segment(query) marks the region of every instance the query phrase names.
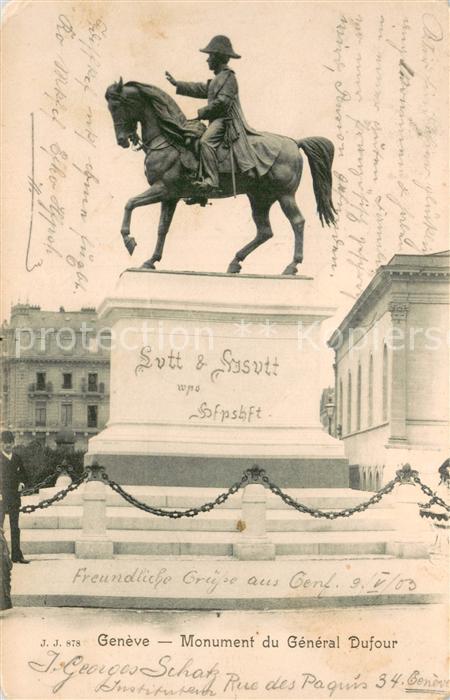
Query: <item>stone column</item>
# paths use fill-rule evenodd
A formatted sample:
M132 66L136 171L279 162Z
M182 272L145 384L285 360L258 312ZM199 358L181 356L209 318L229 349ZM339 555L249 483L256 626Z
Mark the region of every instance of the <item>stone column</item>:
M107 539L106 522L106 485L101 479L99 472L101 468L96 465L90 466L91 474L84 487L83 498L83 512L82 519L83 533L81 539L75 542L75 552L77 558L84 558L103 559L112 558L113 554L113 542Z
M275 559L275 545L269 541L266 532L266 489L261 484L250 484L245 487L242 498L242 521L246 525L241 536L241 541L233 545L233 555L239 559L246 560L271 560Z
M403 445L407 442L406 421L407 397L407 331L406 322L409 305L405 303L391 302L388 307L391 314L393 334L392 349L390 354L391 360L391 374L389 411L390 435L388 441L390 445Z

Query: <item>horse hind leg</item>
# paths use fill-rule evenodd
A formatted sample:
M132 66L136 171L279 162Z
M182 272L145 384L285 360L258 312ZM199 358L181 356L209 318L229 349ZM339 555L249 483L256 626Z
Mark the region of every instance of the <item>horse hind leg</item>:
M279 198L279 202L283 212L289 220L294 233L294 254L292 262L287 266L283 272L283 275L295 275L297 272L297 266L303 262L303 240L305 220L300 211L297 205L293 194L284 195Z
M271 227L269 217L269 212L274 200L268 202L259 200L249 196L252 211L252 215L257 228L257 234L253 240L237 252L230 264L227 271L229 273L238 273L241 269L241 262L253 251L268 240L274 236Z

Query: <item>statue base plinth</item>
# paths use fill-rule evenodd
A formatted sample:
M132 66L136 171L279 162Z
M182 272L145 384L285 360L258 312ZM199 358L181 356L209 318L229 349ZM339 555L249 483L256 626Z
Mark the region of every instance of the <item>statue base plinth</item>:
M301 277L265 277L128 270L121 276L114 295L105 300L98 311L104 326L110 325L112 334L110 416L107 428L89 442L88 462L95 458L107 469L109 476L123 484L146 484L200 486L225 486L240 478L244 469L258 463L279 486L348 487L348 464L344 458L343 443L329 436L320 423L320 364L327 352L320 334L321 323L335 310L321 301L312 279Z

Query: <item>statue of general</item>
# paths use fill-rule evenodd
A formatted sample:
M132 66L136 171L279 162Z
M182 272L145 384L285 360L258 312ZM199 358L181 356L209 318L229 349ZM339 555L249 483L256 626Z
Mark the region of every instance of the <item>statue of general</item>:
M225 139L229 143L238 168L241 173L258 173L258 161L248 138L248 134L261 135L247 124L240 103L238 85L235 73L228 65L230 59L237 59L241 58L233 49L230 39L226 36L218 35L213 38L206 47L199 51L208 54L207 65L216 77L204 83L200 82L186 82L177 80L167 71L166 79L176 87L177 94L207 100L208 104L198 110L198 119L209 120L209 125L200 139L200 178L194 183L204 194L210 194L219 188L219 174L217 149Z
M178 202L206 204L208 199L224 198L244 194L248 197L257 231L256 236L235 254L228 267L229 273L238 273L245 258L273 236L269 216L270 207L277 201L290 223L294 234L294 250L292 259L282 274L294 275L303 259L303 243L304 219L296 203L295 196L302 175L303 159L299 149L306 153L310 165L318 213L322 224L332 225L336 219L332 198L332 166L334 147L329 139L322 137L306 137L298 140L276 134L255 131L249 127L242 112L235 73L228 66L230 59L240 59L228 37L220 35L214 37L202 51L208 54L208 65L215 77L205 83L181 82L166 71L166 77L177 89L178 94L207 100L207 104L198 110L198 119L188 119L172 97L156 86L132 81L124 83L122 79L108 87L105 95L114 125L117 143L124 148L134 145L145 152L145 174L150 187L144 192L129 199L125 207L121 233L128 252L133 253L137 241L130 234L131 216L134 208L156 203L161 203L161 213L155 250L143 266L152 270L162 257L165 240ZM201 120L209 121L208 128Z

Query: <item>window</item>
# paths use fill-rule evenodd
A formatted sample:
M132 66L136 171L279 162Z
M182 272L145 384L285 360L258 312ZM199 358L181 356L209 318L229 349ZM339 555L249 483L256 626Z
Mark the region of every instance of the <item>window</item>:
M357 382L357 405L356 409L357 415L357 423L356 428L358 431L361 430L361 387L362 381L361 370L361 366L359 363L358 367Z
M96 373L89 373L88 376L88 392L97 392L98 390L98 374Z
M339 383L339 390L338 405L339 409L338 410L339 412L337 424L341 426L341 430L342 432L343 418L343 387L342 380L340 380Z
M61 422L63 426L71 426L72 424L73 410L72 404L67 403L61 405Z
M44 391L46 388L46 373L44 372L37 372L36 375L36 390L39 391Z
M35 408L35 422L37 427L46 426L46 402L37 402Z
M64 389L72 389L72 373L63 373L63 383L62 385Z
M87 408L87 427L94 428L96 428L98 424L98 406L96 405L88 405Z
M374 356L370 355L369 365L368 384L368 422L369 428L373 423L373 357Z
M350 434L352 427L352 383L351 374L352 373L348 372L347 401L347 428L346 432Z
M383 351L383 365L382 388L382 417L383 421L388 421L388 351L385 343Z

